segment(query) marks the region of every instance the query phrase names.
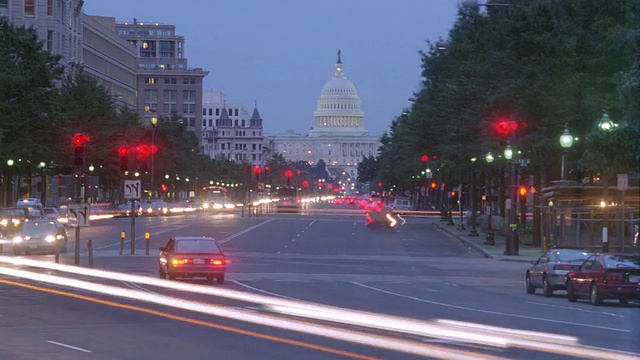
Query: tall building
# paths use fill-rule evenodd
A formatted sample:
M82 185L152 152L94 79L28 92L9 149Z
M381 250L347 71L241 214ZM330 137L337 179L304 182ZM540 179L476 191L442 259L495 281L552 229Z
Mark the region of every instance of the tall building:
M262 120L256 104L250 117L245 105L226 103L224 93L217 91L205 92L203 103L203 112L202 141L204 153L212 158L222 158L255 165L261 165L264 159L263 154L263 145L264 141Z
M290 161L305 161L312 165L317 164L321 159L325 162L329 171L336 177L343 176L353 178L357 177L357 164L365 157L377 155L381 144L378 136L370 136L368 131L364 127L364 113L361 109L356 87L345 77L340 51L338 51L338 56L333 77L323 86L314 115L313 127L306 135L296 134L292 131L282 134L268 134L264 136L269 156L279 152L286 159Z
M115 18L111 17L94 16L83 14L82 19L82 71L98 79L102 85L108 89L112 96L115 104L133 109L137 108L137 73L136 68L137 48L117 35L115 29Z
M202 105L203 93L202 88L203 78L208 75L208 71L204 71L200 68L189 69L184 51L185 47L185 38L175 34L175 25L168 25L155 22L138 22L135 18L133 22L116 22L116 28L117 34L127 40L137 48L137 78L138 100L137 108L140 116L145 122L149 123L153 117L164 116L169 117L176 116L182 119L187 125L189 130L196 132L197 137L201 140L202 122Z
M64 66L67 76L70 72L77 71L78 67L83 65L81 57L82 39L82 31L81 20L83 0L48 0L44 1L28 0L0 0L0 16L7 16L10 22L17 26L33 27L36 31L39 39L44 42L44 49L61 56L60 64Z

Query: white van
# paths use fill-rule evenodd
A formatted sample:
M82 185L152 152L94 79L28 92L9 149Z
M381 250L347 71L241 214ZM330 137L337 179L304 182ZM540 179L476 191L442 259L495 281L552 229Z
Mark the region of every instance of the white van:
M40 219L43 215L43 207L40 199L34 198L20 198L16 203L16 207L23 208L27 208L29 213L29 219Z
M394 210L405 211L411 210L411 204L409 199L405 198L396 198L392 206Z

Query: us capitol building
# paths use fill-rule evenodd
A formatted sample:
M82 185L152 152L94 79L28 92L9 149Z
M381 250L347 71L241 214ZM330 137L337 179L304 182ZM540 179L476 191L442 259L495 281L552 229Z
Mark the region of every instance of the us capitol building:
M357 166L363 157L376 156L381 145L379 136L370 136L368 131L364 127L364 113L361 109L361 103L354 85L345 77L339 50L333 77L324 85L317 103L317 109L314 113L314 123L308 134L296 134L292 131L282 134L265 134L265 146L271 154L280 153L286 159L290 161L304 161L315 166L321 158L325 163L331 175L340 177L346 175L355 179L357 175Z

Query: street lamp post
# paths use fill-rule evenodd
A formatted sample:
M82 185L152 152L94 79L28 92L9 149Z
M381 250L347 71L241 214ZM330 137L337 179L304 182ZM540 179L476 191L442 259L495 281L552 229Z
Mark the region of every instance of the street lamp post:
M157 127L158 122L158 118L154 116L154 117L151 118L152 132L151 145L151 174L150 172L151 178L151 199L155 198L154 177L154 166L155 144L155 134Z
M504 254L507 255L519 255L519 241L517 229L517 205L518 193L515 164L513 160L513 151L508 144L504 152L504 156L510 162L509 171L509 175L511 187L510 186L509 213L509 220L507 238Z
M567 181L567 171L566 167L567 167L566 161L568 150L572 145L573 141L573 138L568 129L568 126L565 122L563 134L560 137L560 145L562 146L563 150L561 161L561 181Z
M475 225L476 221L477 202L476 189L476 184L475 163L478 159L474 156L471 160L472 164L471 192L470 190L471 197L471 209L472 213L471 218L471 228L469 236L475 237L479 236Z
M495 245L495 235L492 228L492 214L493 210L492 201L492 187L491 185L492 181L490 173L488 169L487 173L486 184L486 198L487 206L486 204L487 220L487 235L485 239L485 244L490 245ZM490 165L495 159L492 153L488 152L485 157L485 161Z
M8 166L7 174L6 205L9 206L13 205L12 204L13 184L13 175L11 171L13 164L14 166L14 159L10 159L6 162Z

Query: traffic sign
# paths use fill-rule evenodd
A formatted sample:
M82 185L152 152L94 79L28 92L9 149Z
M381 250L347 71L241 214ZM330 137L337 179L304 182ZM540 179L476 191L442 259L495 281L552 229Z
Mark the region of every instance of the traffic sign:
M72 227L86 227L90 226L90 212L91 206L85 203L73 203L68 205L69 219Z
M141 186L141 181L139 180L124 180L124 199L131 200L136 199L140 199L141 191L142 191Z
M628 174L618 174L617 177L617 189L620 191L627 191L628 189Z

